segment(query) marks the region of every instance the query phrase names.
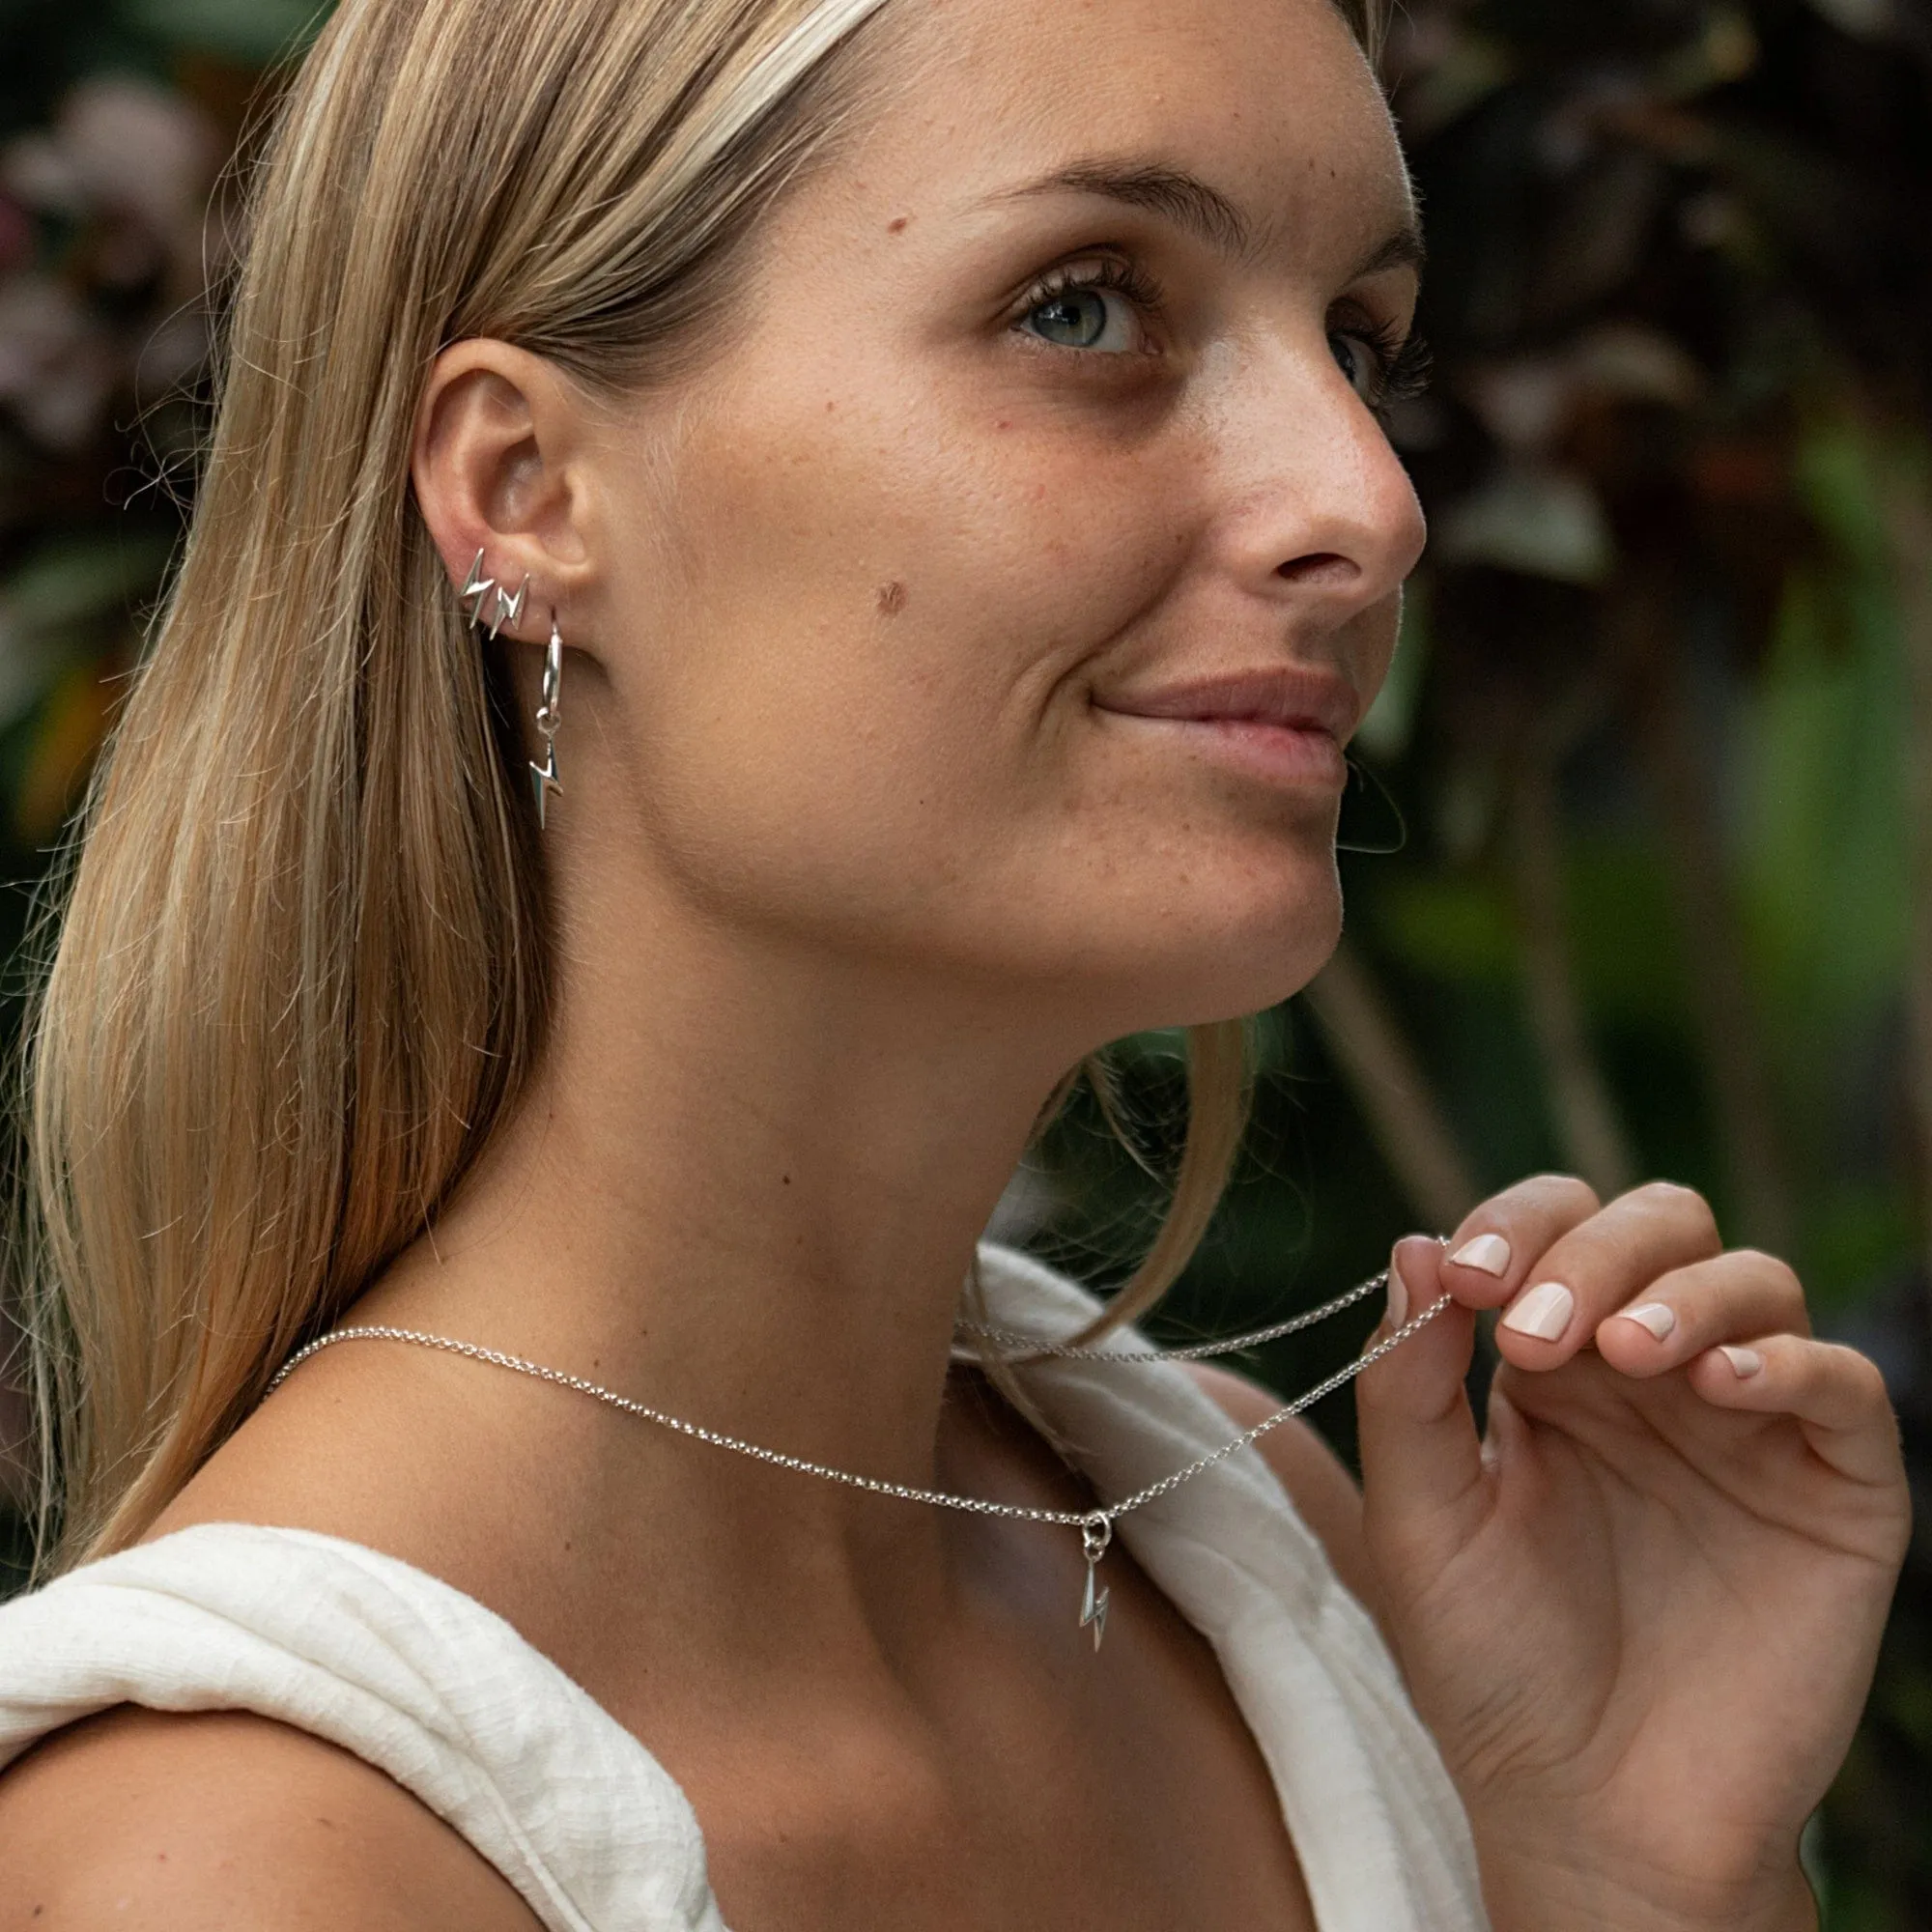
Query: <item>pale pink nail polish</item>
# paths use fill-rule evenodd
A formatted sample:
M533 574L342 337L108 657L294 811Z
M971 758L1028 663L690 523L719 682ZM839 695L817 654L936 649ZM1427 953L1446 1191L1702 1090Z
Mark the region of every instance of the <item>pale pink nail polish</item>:
M1660 1343L1665 1341L1674 1331L1677 1325L1677 1318L1673 1310L1662 1304L1646 1304L1642 1306L1622 1311L1620 1319L1628 1320L1643 1327Z
M1765 1365L1763 1356L1756 1350L1747 1348L1725 1346L1719 1349L1740 1379L1748 1379L1762 1373Z
M1575 1309L1575 1296L1567 1287L1559 1283L1548 1282L1534 1287L1519 1297L1501 1322L1505 1328L1537 1339L1553 1342L1561 1339L1570 1324Z
M1450 1257L1451 1264L1500 1278L1507 1273L1512 1258L1511 1244L1502 1236L1492 1233L1475 1236Z
M1387 1290L1387 1321L1392 1329L1400 1329L1407 1320L1408 1296L1405 1281L1397 1264L1392 1261L1388 1273Z

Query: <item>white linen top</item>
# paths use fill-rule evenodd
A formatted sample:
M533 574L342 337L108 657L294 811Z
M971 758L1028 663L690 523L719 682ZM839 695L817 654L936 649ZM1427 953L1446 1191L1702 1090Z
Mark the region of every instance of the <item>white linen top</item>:
M726 1932L707 1879L704 1837L686 1795L647 1748L498 1615L433 1576L361 1545L298 1529L213 1522L190 1527L78 1569L0 1607L0 1767L58 1727L125 1701L167 1711L249 1710L325 1738L381 1769L459 1832L557 1932ZM1259 1452L1249 1447L1117 1526L1141 1567L1211 1644L1273 1777L1321 1932L1488 1932L1469 1830L1458 1797L1369 1616L1342 1584ZM1131 1492L1230 1439L1229 1420L1179 1368L1052 1362L1025 1369L1028 1389L1101 1498ZM1044 1339L1071 1334L1098 1306L1082 1288L1021 1254L987 1243L980 1257L992 1320Z

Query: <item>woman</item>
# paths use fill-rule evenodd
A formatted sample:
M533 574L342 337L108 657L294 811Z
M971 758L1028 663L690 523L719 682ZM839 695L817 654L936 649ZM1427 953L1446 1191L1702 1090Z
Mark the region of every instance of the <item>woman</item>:
M262 170L194 537L94 802L34 1042L39 1359L59 1479L54 1580L0 1612L0 1923L679 1927L1794 1927L1814 1922L1795 1846L1851 1735L1907 1530L1894 1427L1871 1365L1808 1339L1800 1287L1777 1262L1722 1250L1701 1201L1661 1186L1602 1206L1576 1180L1536 1179L1394 1258L1384 1357L1360 1381L1366 1503L1311 1435L1281 1427L1129 1514L1106 1514L1272 1412L1233 1377L1039 1356L986 1330L1091 1344L1145 1308L1186 1260L1237 1136L1239 1021L1304 984L1335 943L1342 749L1385 675L1422 520L1377 414L1406 380L1420 248L1404 166L1367 59L1378 23L1318 1L346 0L298 75ZM979 1237L1020 1154L1083 1061L1116 1037L1191 1026L1193 1116L1173 1218L1114 1307ZM1507 1307L1486 1446L1461 1395L1477 1309ZM998 1502L974 1515L877 1487Z

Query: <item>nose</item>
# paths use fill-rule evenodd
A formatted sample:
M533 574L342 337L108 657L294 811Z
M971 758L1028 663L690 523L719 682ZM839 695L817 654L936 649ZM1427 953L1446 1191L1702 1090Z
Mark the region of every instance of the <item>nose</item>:
M1393 598L1422 556L1427 526L1412 485L1378 418L1348 381L1329 349L1324 328L1315 339L1274 340L1246 357L1230 393L1222 447L1228 465L1225 556L1247 590L1304 610L1311 620L1338 625Z

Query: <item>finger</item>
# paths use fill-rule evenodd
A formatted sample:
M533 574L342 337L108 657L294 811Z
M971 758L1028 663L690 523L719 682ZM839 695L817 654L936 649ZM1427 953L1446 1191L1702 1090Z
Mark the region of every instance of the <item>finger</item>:
M1600 1200L1585 1182L1571 1177L1548 1174L1521 1181L1474 1209L1446 1242L1449 1264L1443 1275L1444 1285L1470 1308L1497 1307L1517 1294L1534 1262L1560 1237L1599 1211Z
M1783 1261L1751 1250L1740 1250L1663 1274L1597 1326L1595 1341L1605 1360L1623 1374L1642 1378L1672 1371L1718 1345L1780 1332L1808 1336L1812 1330L1803 1289L1794 1271Z
M1681 1187L1656 1182L1620 1197L1551 1245L1529 1268L1527 1284L1511 1302L1496 1328L1497 1349L1515 1366L1538 1373L1570 1361L1607 1317L1646 1291L1661 1275L1717 1256L1721 1247L1714 1215L1700 1195Z
M1485 1484L1480 1441L1463 1384L1473 1355L1474 1315L1453 1305L1360 1378L1357 1384L1358 1435L1364 1492L1364 1527L1377 1561L1391 1584L1443 1560L1472 1535L1484 1505ZM1397 1243L1391 1264L1389 1319L1382 1333L1422 1312L1442 1294L1440 1244L1422 1236Z
M1695 1393L1717 1407L1793 1416L1800 1422L1814 1452L1840 1474L1861 1483L1888 1487L1900 1481L1903 1466L1896 1419L1881 1373L1870 1359L1851 1349L1789 1334L1772 1334L1713 1349L1690 1364L1689 1380Z

